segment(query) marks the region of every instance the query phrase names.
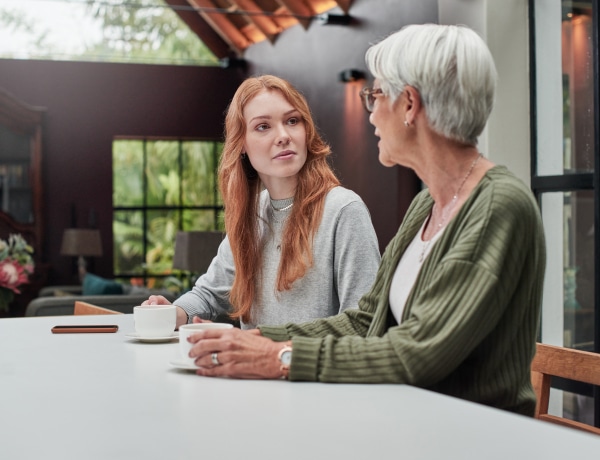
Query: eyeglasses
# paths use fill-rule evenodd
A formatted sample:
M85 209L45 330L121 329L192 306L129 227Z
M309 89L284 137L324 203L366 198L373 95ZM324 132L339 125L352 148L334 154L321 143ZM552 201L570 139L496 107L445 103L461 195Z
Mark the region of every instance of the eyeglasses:
M366 110L370 113L373 111L374 105L376 99L375 95L379 94L383 94L382 88L369 88L365 87L358 93Z

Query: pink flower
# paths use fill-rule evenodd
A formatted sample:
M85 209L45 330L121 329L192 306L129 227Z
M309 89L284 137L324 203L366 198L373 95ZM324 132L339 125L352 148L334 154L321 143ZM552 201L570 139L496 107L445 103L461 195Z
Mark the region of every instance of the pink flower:
M28 277L23 267L16 261L12 259L5 259L0 262L0 286L5 287L16 293L20 293L17 286L28 282Z

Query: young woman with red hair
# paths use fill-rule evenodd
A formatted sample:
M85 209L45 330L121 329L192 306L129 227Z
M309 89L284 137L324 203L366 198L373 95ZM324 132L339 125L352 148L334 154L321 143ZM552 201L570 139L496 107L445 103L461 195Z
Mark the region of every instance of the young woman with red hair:
M359 298L371 287L380 259L377 239L366 206L357 194L342 187L328 163L330 148L318 134L306 100L289 82L274 76L267 75L246 79L237 90L228 109L225 124L225 142L219 169L219 184L225 207L226 236L207 272L198 279L193 289L174 302L178 307L178 327L195 316L212 321L224 312L239 320L242 328L253 328L257 325L304 321L335 315L349 307L356 307ZM145 304L168 304L163 297L151 296Z

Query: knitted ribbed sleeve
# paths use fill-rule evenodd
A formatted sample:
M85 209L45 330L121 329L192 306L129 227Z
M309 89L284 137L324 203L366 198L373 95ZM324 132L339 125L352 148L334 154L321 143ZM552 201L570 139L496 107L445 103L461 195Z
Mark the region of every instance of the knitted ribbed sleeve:
M504 167L496 166L488 171L448 226L424 263L406 303L401 324L389 327L389 294L391 281L399 259L427 216L433 203L427 189L420 193L413 202L397 234L387 247L373 287L360 301L358 310L349 311L331 318L298 325L290 324L280 327L259 327L263 335L279 341L292 339L294 349L289 380L367 383L406 383L507 410L532 415L536 399L531 386L529 366L535 350L545 266L545 241L539 209L529 189Z

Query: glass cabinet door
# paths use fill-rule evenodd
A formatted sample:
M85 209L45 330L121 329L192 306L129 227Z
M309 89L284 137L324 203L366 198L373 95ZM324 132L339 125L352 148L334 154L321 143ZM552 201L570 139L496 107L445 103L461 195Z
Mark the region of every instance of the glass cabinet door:
M36 258L41 259L43 250L42 194L41 165L42 143L42 120L45 109L28 105L0 88L0 238L6 238L11 233L20 233L33 245L36 252Z
M13 131L4 125L0 125L0 209L11 216L17 221L23 223L34 223L32 185L30 172L31 154L31 140L29 135Z

